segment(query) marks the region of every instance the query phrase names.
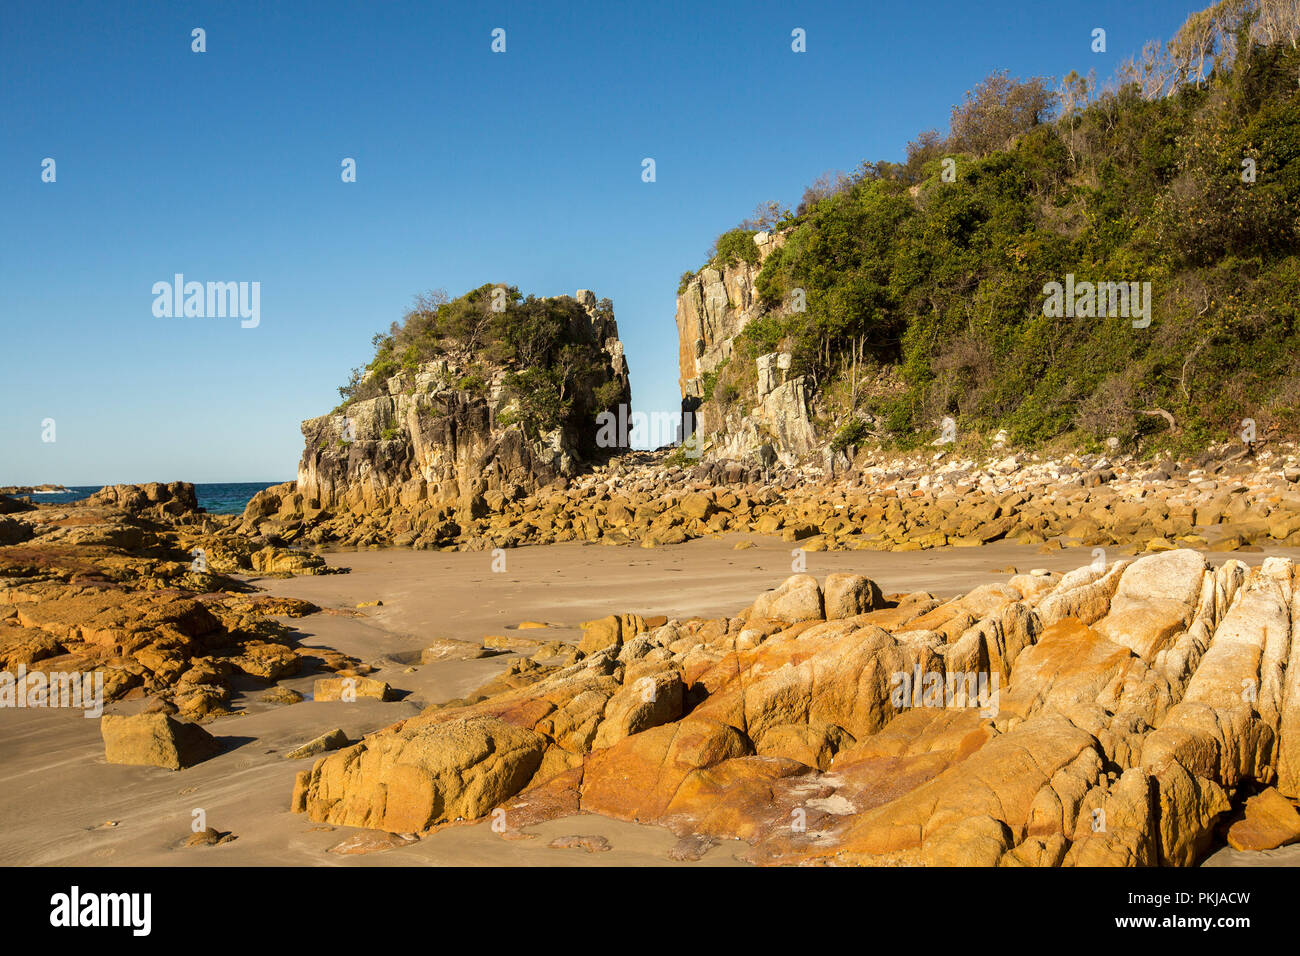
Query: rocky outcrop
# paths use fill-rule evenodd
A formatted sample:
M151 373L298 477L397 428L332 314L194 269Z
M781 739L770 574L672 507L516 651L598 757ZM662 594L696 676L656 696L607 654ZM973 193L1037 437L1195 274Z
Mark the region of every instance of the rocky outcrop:
M382 396L349 404L338 413L305 421L301 426L306 441L294 491L311 508L368 510L397 507L454 511L466 515L483 514L483 495L490 490L513 498L560 478L575 475L582 461L596 452L594 414L588 404L575 403L573 413L553 431L531 442L518 424L507 424L513 407L504 385L508 369L496 366L481 389L462 388L459 381L465 370L453 357L421 364L411 377L401 374L388 380ZM597 342L606 360L602 378L589 383L592 390L611 380L622 386L618 401L631 402L627 368L614 317L600 313L593 292L579 289L572 311L571 322L585 325L573 334Z
M193 484L188 482L154 483L140 485L119 485L105 486L85 500L90 507L100 506L119 509L132 514L146 514L175 516L198 511L197 500Z
M884 595L867 578L794 576L731 619L669 621L611 643L592 641L591 651L571 666L529 668L487 694L430 708L300 772L291 807L323 822L425 833L457 819L494 818L494 829L508 835L542 820L583 811L667 827L695 847L725 839L745 841L752 862L889 865L1080 866L1191 865L1205 853L1227 813L1278 778L1278 754L1296 746L1294 714L1300 702L1282 676L1295 656L1293 608L1300 574L1289 559L1270 559L1254 570L1233 559L1214 568L1197 552L1176 550L1073 573L1018 575L945 602L923 593ZM1276 846L1296 839L1298 815L1273 789L1248 803L1233 845ZM1089 623L1060 611L1085 608Z
M751 361L737 347L737 337L747 325L765 312L754 286L765 260L786 241L781 233L758 232L753 239L758 254L755 264L742 260L721 268L707 266L689 280L677 298L676 321L679 343L679 365L683 410L692 412L704 457L757 461L766 465L778 459L789 464L815 447L817 436L809 416L808 382L804 376L790 374L791 354L784 351L762 355ZM715 388L719 374L732 365L752 361L756 364L752 374L733 375L746 391L735 404L722 401Z
M599 448L596 402L630 405L628 372L614 317L588 290L579 290L576 299L565 296L553 301L568 314L570 338L593 344L601 360L557 427L531 438L519 422L518 405L506 385L511 369L495 364L481 380L482 356L468 353L449 354L386 379L378 396L348 403L335 413L302 422L305 445L296 481L266 489L248 502L240 530L288 542L305 526L325 525L313 539L446 546L473 536L465 532L473 523L545 487L565 484L588 464L617 450ZM357 529L375 515L384 515L387 527L377 536Z
M300 775L300 789L294 807L318 820L343 825L375 828L403 833L425 831L440 823L483 816L496 805L520 790L540 765L546 744L539 734L495 718L479 716L411 727L403 735L380 735L319 761L313 769Z
M734 339L746 325L760 314L761 307L755 292L755 282L767 257L784 244L784 235L759 232L754 239L759 261L752 263L742 260L720 269L708 265L689 280L677 298L676 323L678 329L680 381L682 395L700 397L703 377L731 359L734 352Z
M773 463L792 464L817 446L818 436L808 414L810 400L806 376L789 374L792 356L787 351L759 356L756 360L757 380L753 397L753 407L747 411L715 411L716 402L706 402L702 407L701 426L707 430L701 434L706 457L727 460L747 460L769 465ZM720 416L720 420L712 433L706 429Z
M680 466L666 453L633 453L517 499L498 491L485 491L477 518L423 507L328 513L312 507L291 485L268 489L251 502L243 526L277 548L277 562L314 556L282 546L332 542L479 549L580 540L657 547L722 533L777 534L807 550L908 550L976 546L1006 539L1052 551L1062 546L1119 547L1156 551L1187 546L1225 552L1276 542L1300 546L1300 471L1294 449L1280 449L1249 461L1175 465L1087 456L1050 460L1008 457L980 461L942 456L873 459L864 452L853 467L842 470L811 464L768 473L760 465L722 459Z
M73 504L43 505L2 520L20 524L24 532L13 543L0 541L0 671L22 671L51 688L49 706L77 706L91 713L106 703L148 697L158 707L192 721L228 714L235 686L251 679L270 685L305 668L355 674L356 662L332 650L299 646L292 628L273 617L299 618L320 610L306 601L258 596L224 573L251 569L250 553L264 562L292 555L309 573L325 566L318 556L266 545L258 549L245 539L230 535L218 520L193 511L193 486L178 482L170 486L114 486ZM137 746L124 737L127 752Z

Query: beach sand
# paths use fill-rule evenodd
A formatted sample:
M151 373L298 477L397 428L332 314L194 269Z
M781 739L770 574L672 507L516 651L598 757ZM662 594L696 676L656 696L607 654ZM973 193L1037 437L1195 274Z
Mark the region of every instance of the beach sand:
M338 726L353 740L443 700L464 695L503 670L518 654L419 666L419 651L437 636L480 642L488 634L578 641L581 621L623 611L679 617L732 615L791 574L793 544L757 535L730 535L656 549L571 543L505 551L506 571L494 571L492 552L371 551L330 553L328 564L352 569L347 575L251 580L271 594L305 598L325 608L355 609L362 602L383 602L348 614L321 613L290 621L305 645L334 647L377 668L372 677L389 682L402 699L269 705L258 700L263 688L250 686L230 704L244 714L213 720L204 726L225 744L219 756L180 772L106 764L97 721L67 710L0 710L0 834L0 864L81 865L738 865L735 843L716 846L697 863L678 864L667 855L678 839L664 829L582 814L526 829L536 838L506 840L484 823L451 826L408 846L356 856L326 852L359 830L323 826L288 810L295 774L313 761L285 759L285 752ZM873 577L885 592L927 590L943 598L1009 577L1006 568L1068 570L1092 561L1091 548L1039 554L1036 547L1000 542L983 547L906 552L808 552L805 570L820 579L837 570ZM1260 854L1218 850L1210 865L1300 865L1300 846ZM215 847L183 847L199 808L207 824L238 839ZM552 838L573 835L603 835L612 848L607 852L549 848ZM1253 566L1272 553L1300 559L1300 548L1235 555ZM313 674L281 682L310 695ZM544 630L514 630L524 620L557 625ZM105 712L131 712L140 702L122 702ZM756 547L734 550L743 539ZM1216 564L1234 555L1215 554Z

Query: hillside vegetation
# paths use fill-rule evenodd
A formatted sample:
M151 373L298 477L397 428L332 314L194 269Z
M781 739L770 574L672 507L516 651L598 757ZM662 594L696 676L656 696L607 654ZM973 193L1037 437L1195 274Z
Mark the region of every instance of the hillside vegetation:
M1300 49L1296 3L1226 1L1193 16L1169 44L1152 43L1105 85L1073 73L1062 82L991 75L955 108L947 136L930 130L908 146L906 163L866 162L854 174L822 177L793 213L770 204L754 219L718 238L710 263L719 267L752 254L751 236L762 227L785 233L785 245L765 262L757 283L766 313L745 328L737 345L748 358L784 347L813 385L819 426L842 444L870 436L904 448L935 439L943 417L956 419L962 442L977 442L1004 428L1015 445L1097 447L1114 438L1124 450L1188 451L1238 436L1244 419L1254 419L1258 439L1300 434ZM1044 315L1048 283L1066 283L1151 282L1150 324L1113 317ZM803 290L807 311L794 311L795 290Z

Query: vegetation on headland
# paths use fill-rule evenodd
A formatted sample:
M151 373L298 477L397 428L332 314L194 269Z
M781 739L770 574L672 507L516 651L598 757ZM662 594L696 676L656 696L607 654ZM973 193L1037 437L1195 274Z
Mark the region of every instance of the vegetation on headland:
M785 245L767 258L755 285L767 313L745 327L736 346L748 358L781 348L793 352L793 373L808 375L821 424L844 445L867 437L905 448L933 440L944 417L953 417L963 438L1005 429L1015 445L1103 447L1113 437L1123 449L1191 451L1237 435L1250 418L1260 439L1300 435L1300 71L1300 28L1289 0L1226 0L1190 18L1169 44L1152 43L1105 85L1073 73L1062 82L991 75L954 108L947 136L931 130L907 146L905 163L866 162L851 175L830 174L812 185L793 214L770 204L753 220L721 236L709 258L715 267L750 258L753 229L777 228ZM1138 328L1126 318L1045 316L1045 285L1081 282L1151 282L1151 324ZM753 362L734 362L708 388L718 394ZM792 308L796 288L806 297L806 312Z
M353 369L347 384L338 388L342 401L336 412L351 404L388 393L388 380L401 376L412 389L416 374L427 364L445 360L448 386L476 397L486 397L497 378L513 406L498 424L519 424L531 439L550 431L575 415L591 416L616 404L622 395L621 383L612 378L608 359L596 337L584 307L571 297L542 298L522 295L516 287L487 284L454 299L441 290L419 295L403 319L372 338L376 354L363 368ZM596 304L597 317L613 317L613 305L607 297Z

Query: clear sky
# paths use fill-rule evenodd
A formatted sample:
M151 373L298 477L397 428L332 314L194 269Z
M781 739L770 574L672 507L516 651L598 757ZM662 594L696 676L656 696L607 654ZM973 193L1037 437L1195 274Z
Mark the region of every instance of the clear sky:
M442 287L454 296L489 281L544 296L588 288L612 299L630 365L634 409L672 411L679 405L674 299L679 274L699 267L713 239L769 198L794 206L807 184L828 169L852 170L862 159L902 159L904 144L926 127L945 129L953 103L994 68L1022 77L1095 68L1101 78L1149 38L1167 38L1204 0L1106 0L1084 4L1004 0L898 3L657 2L394 3L126 2L0 4L0 483L286 480L294 476L302 444L298 422L332 410L349 369L369 359L371 335L400 318L417 292ZM177 273L189 280L260 282L260 325L243 329L238 318L156 318L152 287ZM1107 30L1107 53L1090 51L1095 26ZM343 158L356 159L357 182L340 181ZM807 53L790 50L794 28L806 30ZM496 27L506 29L506 53L490 51ZM206 30L206 53L191 51L195 27ZM42 182L42 160L55 159L56 182ZM656 161L656 182L641 181L646 156Z

